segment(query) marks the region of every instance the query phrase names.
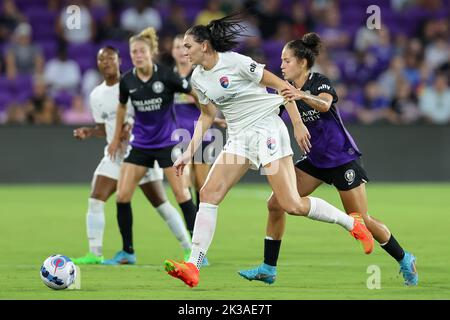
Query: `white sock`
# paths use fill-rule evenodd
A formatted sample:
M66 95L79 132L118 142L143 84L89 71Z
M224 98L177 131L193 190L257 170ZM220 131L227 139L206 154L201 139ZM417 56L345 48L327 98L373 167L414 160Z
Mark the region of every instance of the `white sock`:
M310 201L310 210L307 217L311 219L329 223L336 223L340 225L350 232L353 228L354 218L348 215L342 211L333 206L327 202L319 198L312 197L308 197Z
M88 198L88 210L86 219L87 233L89 244L89 250L98 256L102 256L103 235L105 226L105 219L104 210L105 202L92 198Z
M219 206L202 202L199 205L199 210L196 217L193 234L192 243L192 249L189 261L195 265L199 270L205 257L213 238L217 220L217 215L218 207Z
M184 249L191 249L191 243L189 234L186 228L183 220L181 216L175 208L171 204L168 200L156 208L157 211L167 224L169 228L173 234L178 240L183 248Z

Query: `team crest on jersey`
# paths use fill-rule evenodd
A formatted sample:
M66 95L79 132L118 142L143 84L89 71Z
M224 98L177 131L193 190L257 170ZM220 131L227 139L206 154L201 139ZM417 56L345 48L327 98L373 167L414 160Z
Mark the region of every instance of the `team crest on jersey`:
M350 169L345 172L344 176L349 185L350 185L354 182L355 178L355 171L352 169Z
M267 142L267 146L269 150L274 151L276 148L276 142L275 138L271 137L269 139L268 137L266 144Z
M222 87L225 88L225 89L229 87L230 83L230 81L228 77L226 76L222 76L219 80Z
M164 89L164 84L160 81L155 81L152 85L152 90L157 94L162 93Z

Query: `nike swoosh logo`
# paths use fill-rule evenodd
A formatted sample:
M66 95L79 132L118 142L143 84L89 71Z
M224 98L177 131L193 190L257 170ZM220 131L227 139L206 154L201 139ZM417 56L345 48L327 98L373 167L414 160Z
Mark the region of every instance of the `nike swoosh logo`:
M255 277L255 279L260 280L271 278L274 276L270 275L262 274L257 274Z
M129 90L129 93L133 93L138 90L137 89L136 87L135 89L133 89Z

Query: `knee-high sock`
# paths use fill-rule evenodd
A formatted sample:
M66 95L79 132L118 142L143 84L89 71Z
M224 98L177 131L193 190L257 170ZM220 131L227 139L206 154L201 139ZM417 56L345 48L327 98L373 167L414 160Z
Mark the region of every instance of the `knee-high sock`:
M180 207L183 213L187 228L191 235L192 235L195 222L196 218L196 214L197 212L196 207L193 202L191 197L191 199L185 202L179 204Z
M134 253L133 245L132 230L132 224L133 220L132 217L132 213L131 202L125 203L117 203L117 218L120 232L122 237L123 245L123 251L132 254Z
M89 251L101 257L102 253L103 238L105 223L105 219L104 210L105 202L92 198L88 198L88 210L86 220L87 235L89 243Z
M184 222L182 218L178 212L172 205L168 200L156 208L157 211L167 224L169 228L173 234L178 240L183 248L184 249L191 249L191 244L190 237L186 228Z
M342 211L333 206L327 202L319 198L312 197L308 197L310 200L310 210L307 217L311 219L329 223L336 223L340 225L350 232L353 228L354 218L348 215Z
M191 255L189 261L195 265L196 265L197 269L200 269L204 257L205 257L213 238L216 226L218 206L216 205L201 202L199 206L199 212L197 213L197 217L195 221L194 231L192 241L192 248Z

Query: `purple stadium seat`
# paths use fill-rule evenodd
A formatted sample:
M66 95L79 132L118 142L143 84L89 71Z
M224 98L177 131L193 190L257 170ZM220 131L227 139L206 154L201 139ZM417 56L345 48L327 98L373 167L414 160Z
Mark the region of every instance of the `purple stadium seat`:
M59 91L54 97L55 102L57 106L63 109L67 109L71 107L71 105L73 97L71 94L65 91Z
M266 56L269 59L276 57L278 59L280 58L282 50L285 44L281 41L276 41L268 40L270 41L265 41L262 46Z
M55 40L51 40L47 39L49 40L41 40L39 43L43 51L45 58L47 61L55 57L57 53L57 44Z
M67 49L68 58L76 60L78 56L79 57L82 56L86 56L95 57L96 51L96 45L92 43L87 43L79 44L69 43Z
M7 92L0 91L0 112L1 112L5 111L8 106L13 102L13 97Z

